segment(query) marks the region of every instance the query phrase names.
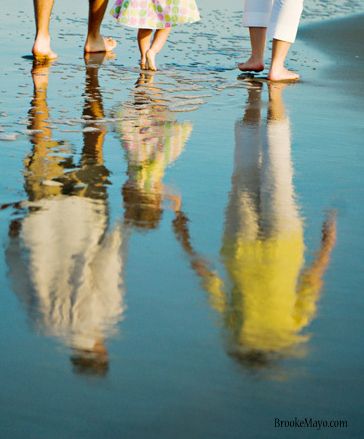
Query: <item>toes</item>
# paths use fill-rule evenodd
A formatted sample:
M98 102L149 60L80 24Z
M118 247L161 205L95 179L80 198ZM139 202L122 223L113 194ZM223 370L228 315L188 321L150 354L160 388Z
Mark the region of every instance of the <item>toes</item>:
M104 43L106 52L107 51L112 51L117 45L117 43L113 38L109 37L108 38L104 38Z

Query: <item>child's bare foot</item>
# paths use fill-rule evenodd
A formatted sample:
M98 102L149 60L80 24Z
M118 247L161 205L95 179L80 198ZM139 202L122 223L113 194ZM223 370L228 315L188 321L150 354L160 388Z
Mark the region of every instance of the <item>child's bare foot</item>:
M139 65L140 65L140 69L142 70L146 70L147 68L147 60L145 56L141 58Z
M34 42L33 48L32 49L32 53L35 59L40 60L52 60L57 58L59 56L54 52L52 50L50 44L50 37L42 37L38 36Z
M268 74L268 79L272 81L297 81L300 79L300 75L298 73L294 72L291 71L283 67L276 68L272 66Z
M97 36L99 37L94 37L89 35L88 34L84 49L85 52L88 53L109 52L113 50L117 45L116 41L113 38L109 37L104 37L101 35Z
M247 72L260 72L264 70L264 64L262 60L261 59L257 59L252 56L246 61L246 62L238 64L238 68L240 71Z
M156 54L151 50L148 50L146 54L147 65L147 69L153 71L157 71L157 68L155 62L155 58Z

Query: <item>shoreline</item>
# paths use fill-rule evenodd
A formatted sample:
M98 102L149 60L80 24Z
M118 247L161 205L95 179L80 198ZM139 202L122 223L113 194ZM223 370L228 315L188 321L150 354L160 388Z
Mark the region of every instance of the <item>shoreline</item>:
M336 83L346 82L345 89L350 90L357 95L363 96L364 92L363 88L357 87L358 83L362 83L364 75L364 47L362 42L364 38L364 14L360 13L346 17L335 18L321 22L308 23L301 26L298 34L297 41L308 44L308 50L315 49L322 53L324 57L329 59L329 65L317 68L315 72L321 72L328 81Z

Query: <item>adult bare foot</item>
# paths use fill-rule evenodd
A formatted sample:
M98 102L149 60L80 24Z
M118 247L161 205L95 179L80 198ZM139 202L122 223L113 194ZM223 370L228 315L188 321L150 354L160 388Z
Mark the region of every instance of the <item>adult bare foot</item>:
M243 72L260 72L264 70L264 64L262 60L261 59L257 59L253 57L250 57L246 62L238 64L238 69Z
M35 59L38 60L52 60L57 58L59 56L54 52L52 50L50 44L50 38L41 37L37 37L35 41L32 49L32 53Z
M297 73L289 70L283 67L278 68L274 68L272 67L269 72L268 75L268 79L271 81L285 81L289 82L293 81L297 81L300 79L300 75Z
M95 37L88 35L85 45L84 49L86 53L111 52L117 45L116 41L112 38L110 37L104 37L101 35Z
M155 71L157 71L157 68L155 62L155 58L156 54L152 50L148 50L146 54L147 66L146 66L148 70Z

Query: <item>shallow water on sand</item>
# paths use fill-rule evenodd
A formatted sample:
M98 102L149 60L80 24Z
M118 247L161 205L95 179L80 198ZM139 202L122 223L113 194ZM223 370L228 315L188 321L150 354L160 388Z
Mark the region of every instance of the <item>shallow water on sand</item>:
M302 436L361 438L363 378L362 322L363 308L361 256L364 240L360 229L363 210L362 172L363 104L355 93L343 94L344 82L332 81L321 73L332 63L330 56L299 40L290 55L290 66L301 71L304 81L295 85L275 85L238 77L234 64L248 53L247 35L241 28L240 1L227 2L220 11L218 1L200 1L204 16L202 23L177 29L160 60L161 72L141 74L135 66L137 58L133 31L115 28L110 17L105 22L106 33L120 39L116 58L97 55L82 59L85 3L58 2L54 15L54 46L61 58L52 64L35 64L24 56L31 44L32 12L16 1L1 19L0 34L5 42L0 75L0 208L1 353L0 436L6 438L225 438L290 438L297 430L274 428L274 419L347 420L349 427L320 431L300 428ZM362 2L311 2L306 2L305 21L358 12Z

